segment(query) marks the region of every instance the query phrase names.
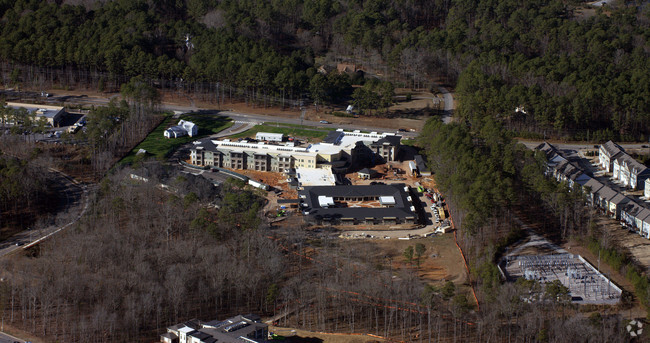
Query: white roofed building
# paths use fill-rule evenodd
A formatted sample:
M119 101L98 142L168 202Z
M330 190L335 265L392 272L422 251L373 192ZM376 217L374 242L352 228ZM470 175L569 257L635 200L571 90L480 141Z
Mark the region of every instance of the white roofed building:
M390 133L376 133L346 132L340 130L330 132L323 142L304 146L296 146L291 143L284 144L268 143L281 137L268 136L273 134L264 133L256 137L267 142L250 142L245 140L234 142L227 140L215 140L205 139L194 142L194 146L190 151L191 162L196 165L203 166L211 166L238 169L249 169L263 171L281 172L294 168L317 168L330 169L333 173L346 172L351 165L356 162L362 165L373 165L379 162L394 161L397 156L401 137Z
M172 126L164 131L164 136L167 138L178 138L186 135L192 137L198 135L198 126L192 122L183 120L180 120L176 126Z
M256 140L260 141L281 142L283 141L284 137L285 136L281 133L276 133L258 132L256 135Z

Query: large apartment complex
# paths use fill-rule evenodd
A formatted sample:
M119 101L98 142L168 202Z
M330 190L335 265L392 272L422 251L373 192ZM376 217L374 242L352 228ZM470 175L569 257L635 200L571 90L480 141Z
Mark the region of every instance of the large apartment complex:
M363 133L358 131L348 132L339 129L329 133L323 142L304 146L296 146L293 142L243 141L217 140L205 139L194 142L194 146L190 150L191 163L200 166L210 166L234 169L247 169L263 171L281 172L295 168L328 168L335 172L343 172L354 163L365 165L397 160L401 137L390 133Z

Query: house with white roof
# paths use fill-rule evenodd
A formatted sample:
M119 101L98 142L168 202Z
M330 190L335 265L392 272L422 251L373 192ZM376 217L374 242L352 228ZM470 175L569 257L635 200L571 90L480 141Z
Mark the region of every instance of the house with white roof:
M164 136L167 138L178 138L186 135L192 137L198 135L198 126L192 122L183 120L180 120L177 125L169 128L164 131Z

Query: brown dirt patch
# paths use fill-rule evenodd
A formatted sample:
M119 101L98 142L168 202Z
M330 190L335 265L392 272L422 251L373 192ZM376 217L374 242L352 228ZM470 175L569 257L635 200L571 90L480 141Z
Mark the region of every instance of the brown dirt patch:
M283 192L280 196L280 198L287 199L296 199L298 195L296 190L290 188L283 173L271 172L265 172L246 169L247 170L233 170L233 171L247 176L254 180L259 181L268 185L272 187L275 187L283 190Z
M461 255L453 240L453 235L448 234L435 236L430 238L414 240L391 240L371 241L379 247L380 254L388 255L392 260L394 270L403 267L417 269L417 264L415 260L410 265L403 255L404 250L409 246L414 246L418 243L424 243L426 250L420 261L419 275L421 279L430 284L437 285L442 285L447 281L451 281L457 284L462 284L466 282L467 277L463 260Z

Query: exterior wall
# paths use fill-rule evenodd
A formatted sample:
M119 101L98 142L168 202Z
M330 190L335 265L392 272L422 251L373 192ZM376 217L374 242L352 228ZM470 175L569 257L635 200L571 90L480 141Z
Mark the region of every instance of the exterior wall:
M644 196L646 199L650 199L650 178L649 178L645 180L644 185Z
M246 154L242 152L230 151L228 155L229 155L230 159L228 167L232 169L245 169L247 165L247 163L246 165L247 159L246 160L247 155Z
M619 160L614 160L612 174L613 172L613 178L618 180L619 178L620 180L620 165L618 161Z
M607 172L611 172L610 165L610 160L605 151L602 145L601 145L599 149L599 159L602 170L603 169Z
M650 219L647 219L647 220L643 222L643 226L641 235L646 238L650 238Z
M316 168L316 156L304 155L296 155L294 156L295 160L295 164L296 168Z
M616 217L617 211L617 205L611 202L610 202L608 207L608 211L614 214L615 218Z
M619 168L619 178L626 187L632 186L630 184L630 172L627 163L624 162Z

